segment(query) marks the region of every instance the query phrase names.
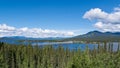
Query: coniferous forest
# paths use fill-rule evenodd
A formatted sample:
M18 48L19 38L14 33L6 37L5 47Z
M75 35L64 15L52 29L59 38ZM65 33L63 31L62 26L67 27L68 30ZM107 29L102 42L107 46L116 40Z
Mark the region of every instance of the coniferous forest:
M57 48L55 48L49 45L50 46L45 46L43 47L27 45L28 46L22 45L16 45L6 44L1 42L0 45L0 68L120 68L120 44L117 51L113 51L113 47L112 43L109 44L109 48L106 48L106 47L105 43L104 46L98 46L97 50L96 48L92 50L90 50L87 46L86 49L84 51L78 48L79 49L73 50L69 50L67 47L66 49L60 46Z

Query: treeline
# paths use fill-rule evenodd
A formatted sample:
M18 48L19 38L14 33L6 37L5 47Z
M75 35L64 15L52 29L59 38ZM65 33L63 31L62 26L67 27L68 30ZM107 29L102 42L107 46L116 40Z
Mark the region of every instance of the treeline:
M60 46L58 48L54 48L54 47L49 45L47 46L42 47L36 46L26 45L28 46L22 45L13 45L2 43L0 43L0 68L120 68L120 46L117 51L114 52L113 49L113 44L111 43L109 44L109 48L106 48L106 43L102 44L97 44L99 45L97 49L95 46L93 50L91 50L87 47L86 46L86 50L83 51L79 48L75 50L69 50L67 47L66 49ZM103 46L100 46L101 45Z

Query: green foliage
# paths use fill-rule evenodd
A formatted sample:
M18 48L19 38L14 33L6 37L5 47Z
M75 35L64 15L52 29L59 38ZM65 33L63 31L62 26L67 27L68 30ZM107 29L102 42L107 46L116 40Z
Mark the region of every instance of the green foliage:
M119 68L120 66L120 52L119 48L117 52L113 52L112 48L113 44L111 43L108 50L104 50L106 49L106 43L102 44L105 46L99 46L98 49L94 48L94 50L89 50L87 46L86 48L87 49L83 51L79 48L75 50L69 50L68 48L64 49L64 48L60 46L57 48L55 48L49 45L47 46L41 47L37 46L33 46L29 45L28 46L22 45L13 45L0 43L0 68Z

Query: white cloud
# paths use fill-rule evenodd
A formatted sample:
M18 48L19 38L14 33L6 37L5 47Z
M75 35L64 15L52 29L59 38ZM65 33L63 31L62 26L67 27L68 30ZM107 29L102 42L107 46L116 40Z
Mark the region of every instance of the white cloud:
M116 32L120 32L120 24L114 24L114 25L110 23L106 24L101 22L97 22L95 25L95 27L96 27L101 30L104 31Z
M36 38L40 37L44 38L42 37L67 37L75 35L74 34L74 32L68 31L60 31L47 29L35 28L31 28L25 27L21 28L17 28L10 26L9 26L5 24L0 24L0 37L9 36L19 36L32 37Z
M4 31L4 32L8 31L12 31L16 29L15 28L10 26L8 26L5 24L0 24L0 31Z
M84 14L83 18L86 18L90 20L97 18L95 19L103 19L107 17L107 13L106 13L100 9L98 8L94 8L96 9L92 9L88 11Z
M85 18L89 20L95 20L96 21L95 26L97 28L101 30L101 31L105 31L118 32L119 31L120 33L120 8L119 7L115 7L117 8L114 8L114 11L110 13L108 13L104 11L99 8L95 8L88 11L84 14L83 18Z

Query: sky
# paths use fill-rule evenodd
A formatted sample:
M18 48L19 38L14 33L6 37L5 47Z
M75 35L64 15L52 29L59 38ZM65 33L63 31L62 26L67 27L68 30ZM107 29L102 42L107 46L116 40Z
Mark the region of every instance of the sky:
M104 32L108 31L113 32L120 32L120 0L0 0L0 37L7 36L17 36L36 37L69 37L87 33L87 32L95 30L103 31Z

